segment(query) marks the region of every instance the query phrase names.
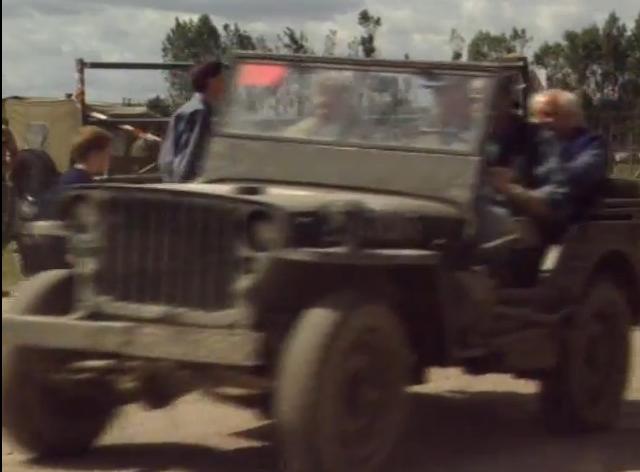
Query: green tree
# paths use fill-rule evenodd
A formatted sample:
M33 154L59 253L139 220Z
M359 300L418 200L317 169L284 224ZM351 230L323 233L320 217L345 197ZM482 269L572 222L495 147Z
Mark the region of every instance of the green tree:
M615 12L611 12L602 25L593 24L578 30L569 30L564 33L562 41L542 44L534 55L534 63L546 69L549 85L577 91L582 97L591 125L613 139L612 146L623 146L630 141L633 134L639 135L634 138L640 141L640 124L637 120L640 113L640 13L631 29L624 24Z
M336 51L337 45L337 38L338 32L334 29L330 29L325 38L324 43L323 56L334 56Z
M519 29L514 26L509 34L503 33L495 34L489 31L483 30L478 31L468 44L467 53L468 60L481 62L486 61L494 61L511 54L517 54L524 55L533 39L527 32L525 28ZM459 59L461 55L460 47L464 48L464 39L455 29L451 31L450 43L454 49L454 60Z
M176 17L174 25L167 34L162 44L162 56L165 61L179 61L196 62L205 59L219 58L221 54L221 37L219 31L213 23L208 15L201 15L197 20L189 19L183 20Z
M235 51L252 51L257 49L256 44L252 36L245 30L240 28L237 23L232 24L225 23L223 26L223 35L221 47L222 53L225 58Z
M627 41L627 48L629 52L629 64L630 70L636 71L640 75L640 66L640 12L639 12L634 24L633 28L630 30Z
M282 33L283 34L277 36L278 42L281 45L285 52L292 54L309 55L313 55L315 50L310 46L308 37L303 31L297 32L292 27L286 27Z
M638 39L640 27L640 14L633 29L629 30L616 14L612 12L601 27L595 24L582 29L565 31L562 42L550 43L543 43L534 55L534 63L546 69L550 85L580 90L594 101L606 99L615 99L620 93L620 88L630 81L640 80L640 67L636 67L636 61L640 59L640 43Z
M483 30L479 30L468 44L467 55L468 60L481 62L497 60L509 54L514 54L517 50L516 46L505 33L495 34L489 31Z
M159 116L164 117L168 117L173 113L174 109L170 101L167 99L158 95L150 99L146 102L146 106L149 111Z
M250 34L236 23L232 24L226 23L222 26L222 34L212 21L209 15L204 14L195 19L181 19L176 17L174 24L163 40L162 47L162 57L165 62L184 62L197 63L209 60L224 60L235 50L254 50L258 48L256 42ZM169 86L169 97L173 107L187 100L192 92L189 80L184 72L170 72L165 76ZM153 101L152 105L160 105ZM266 40L262 45L266 45Z
M260 35L255 38L255 47L256 51L267 53L270 53L274 52L273 48L270 46L267 40L264 35Z
M464 51L466 44L466 40L464 37L457 29L453 28L450 33L449 44L452 50L452 61L459 61L463 59Z
M363 33L360 37L359 41L363 56L367 58L376 57L377 49L375 42L377 32L382 25L381 17L372 15L370 13L366 8L358 14L358 25L363 29Z
M353 37L347 44L347 57L353 58L357 58L361 56L360 47L360 39L357 37Z
M162 57L165 62L186 62L197 63L205 60L221 58L223 52L220 33L208 15L202 15L196 19L184 19L176 18L173 26L164 38L162 45ZM169 97L174 104L186 101L192 93L189 81L184 73L176 72L169 72L166 76L169 88Z
M558 42L552 43L544 42L535 53L533 57L534 64L545 69L547 74L547 83L549 87L564 88L571 88L575 81L572 73L567 64L564 44Z
M511 32L508 38L516 53L523 55L526 53L530 45L533 40L533 37L528 35L526 28L519 29L514 27Z
M636 113L640 114L640 11L635 20L633 27L630 29L627 40L628 61L627 76L627 80L623 82L622 99L624 102L629 104L629 108L633 109ZM636 123L636 143L640 144L640 123Z

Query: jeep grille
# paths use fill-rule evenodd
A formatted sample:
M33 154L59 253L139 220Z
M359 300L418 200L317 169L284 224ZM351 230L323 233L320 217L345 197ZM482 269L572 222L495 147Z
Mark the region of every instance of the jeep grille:
M218 310L231 306L230 290L236 271L238 262L234 248L234 207L227 202L209 200L172 194L145 194L125 191L110 197L107 204L106 245L98 273L96 287L98 294L119 301L159 305L166 305L203 310Z

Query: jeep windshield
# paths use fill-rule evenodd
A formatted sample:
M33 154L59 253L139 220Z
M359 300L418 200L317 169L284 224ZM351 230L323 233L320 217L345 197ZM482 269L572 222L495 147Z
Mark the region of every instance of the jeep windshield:
M482 133L491 78L434 70L425 71L407 70L376 70L348 65L336 66L312 64L249 62L239 62L235 69L228 108L222 128L222 134L229 136L240 135L267 139L309 141L346 146L354 145L369 147L397 147L469 154L476 150Z
M444 201L466 208L473 200L480 163L480 146L486 133L487 119L491 116L489 104L495 91L497 70L473 64L436 63L338 58L272 57L253 57L239 56L229 81L228 101L211 143L208 158L200 180L204 182L231 182L272 183L393 193Z

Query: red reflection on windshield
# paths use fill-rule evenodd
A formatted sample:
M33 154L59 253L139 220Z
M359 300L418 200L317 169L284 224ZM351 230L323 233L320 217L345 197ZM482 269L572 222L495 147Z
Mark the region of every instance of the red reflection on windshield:
M238 76L238 84L242 86L272 87L281 83L288 71L287 67L281 65L259 64L241 64Z

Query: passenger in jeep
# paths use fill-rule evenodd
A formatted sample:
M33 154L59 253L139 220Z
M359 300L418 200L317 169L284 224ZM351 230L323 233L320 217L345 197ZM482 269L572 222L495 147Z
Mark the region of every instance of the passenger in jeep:
M285 135L289 137L334 140L352 138L352 134L357 127L357 114L354 102L354 78L350 73L340 72L322 74L313 86L312 114L286 130Z

